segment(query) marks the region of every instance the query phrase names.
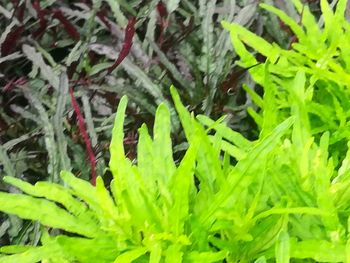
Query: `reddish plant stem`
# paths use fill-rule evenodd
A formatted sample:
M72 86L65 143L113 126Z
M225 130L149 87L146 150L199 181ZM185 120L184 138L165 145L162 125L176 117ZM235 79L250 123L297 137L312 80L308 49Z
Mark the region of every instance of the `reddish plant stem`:
M69 89L72 105L73 107L77 117L79 129L84 141L86 145L86 149L90 163L91 169L91 184L95 186L96 184L96 176L97 178L96 171L96 157L93 151L93 149L92 144L86 129L84 119L77 101L73 93L73 89L71 86Z

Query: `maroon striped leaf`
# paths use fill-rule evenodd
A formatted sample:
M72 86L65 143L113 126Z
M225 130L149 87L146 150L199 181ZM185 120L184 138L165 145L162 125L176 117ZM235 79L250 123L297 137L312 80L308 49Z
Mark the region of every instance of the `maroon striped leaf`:
M16 11L17 11L17 18L21 24L23 22L25 10L25 5L24 3L18 7Z
M88 156L91 168L91 184L94 185L96 184L96 175L97 177L96 170L96 157L93 150L92 144L86 129L85 124L84 118L82 114L78 103L73 93L73 88L70 87L69 91L71 99L72 105L73 107L77 117L79 130L82 137L85 143Z
M108 69L107 74L110 74L125 58L129 53L132 46L132 43L133 37L135 33L135 28L136 18L134 17L130 17L128 21L127 27L126 27L125 31L124 42L121 50L117 59L113 65L109 68Z
M4 41L1 46L1 55L4 56L8 55L9 54L16 48L18 39L20 37L24 30L24 26L19 26L17 27L16 27L7 35L5 40Z
M166 7L162 1L159 1L157 5L157 9L158 13L161 18L165 18L169 15L168 14Z
M156 8L159 15L159 25L160 27L159 32L160 30L158 41L159 44L162 45L164 41L164 31L165 33L167 26L168 28L168 23L167 19L168 13L166 7L162 1L159 1Z
M12 18L15 17L17 18L20 23L22 23L23 22L25 7L24 3L20 5L20 1L16 0L12 0L14 1L11 1L13 5L13 9Z
M66 31L73 39L78 40L80 39L80 35L76 28L72 25L72 24L63 14L61 10L57 9L55 10L54 11L53 18L55 18L59 20L62 24Z

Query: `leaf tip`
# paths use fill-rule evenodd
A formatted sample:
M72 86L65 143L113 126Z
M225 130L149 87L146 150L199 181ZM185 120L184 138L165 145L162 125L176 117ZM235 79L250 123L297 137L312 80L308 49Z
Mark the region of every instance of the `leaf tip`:
M123 95L120 100L119 103L118 109L120 107L122 107L123 109L124 105L126 106L128 102L128 97L125 95Z
M104 186L104 182L101 176L97 176L96 181L96 187Z
M12 180L11 181L12 177L13 176L4 176L3 179L3 181L9 184Z
M72 174L72 173L68 171L63 170L60 172L60 176L62 179L64 181L73 175Z
M229 30L229 29L231 25L232 24L224 20L220 22L222 23L221 24L224 29Z

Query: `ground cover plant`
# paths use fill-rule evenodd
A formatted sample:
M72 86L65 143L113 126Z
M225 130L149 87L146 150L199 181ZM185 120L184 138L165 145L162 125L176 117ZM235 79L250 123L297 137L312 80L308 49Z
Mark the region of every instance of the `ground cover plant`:
M162 103L157 111L152 140L144 124L139 130L139 139L136 159L125 155L123 126L126 98L121 99L113 131L110 164L113 180L109 187L99 176L95 187L67 172L60 173L64 186L43 182L32 185L12 177L6 177L5 181L27 194L1 194L2 211L41 222L34 225L37 236L34 246L15 245L1 248L1 253L11 255L0 258L0 262L36 262L43 259L50 262L131 262L160 262L164 261L177 262L243 262L288 261L346 262L350 260L348 175L349 171L348 96L347 42L349 34L348 22L343 18L347 1L339 1L334 13L327 1L321 1L322 17L318 24L308 7L295 0L294 4L302 19L296 22L279 10L267 5L261 6L278 15L285 25L289 25L296 37L290 45L270 44L237 24L222 23L230 32L235 49L241 60L240 65L247 68L255 81L263 88L263 96L257 88L244 86L255 103L248 111L257 124L259 131L258 140L249 140L227 127L223 117L215 121L201 114L194 118L181 103L177 92L172 88L172 95L188 144L184 157L174 161L170 136L172 107ZM266 62L257 61L255 51L266 57ZM34 209L28 210L28 203Z

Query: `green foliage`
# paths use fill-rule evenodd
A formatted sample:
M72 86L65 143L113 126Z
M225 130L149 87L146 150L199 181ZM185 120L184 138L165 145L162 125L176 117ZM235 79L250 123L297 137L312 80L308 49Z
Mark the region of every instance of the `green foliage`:
M136 158L135 133L142 123L152 124L158 104L165 103L169 107L172 117L172 129L176 145L184 141L183 137L171 102L168 86L175 83L184 102L196 113L205 113L216 119L226 109L233 118L227 119L229 126L235 125L235 130L251 132L250 123L247 119L245 95L238 91L228 95L220 86L229 78L234 62L229 36L218 22L224 19L260 31L261 27L254 27L264 19L264 12L256 12L258 3L250 0L198 1L179 0L163 1L168 14L162 17L157 8L158 0L147 1L83 0L53 0L27 1L2 0L0 6L0 180L5 174L21 178L32 183L43 180L61 183L60 170L67 170L86 180L90 179L91 172L85 144L79 130L68 92L69 87L73 87L75 96L80 106L93 149L97 158L97 173L103 176L109 156L108 149L114 117L113 112L122 95L126 94L132 102L128 106L128 115L126 121L126 154L132 159ZM0 234L0 243L24 244L37 242L27 238L34 226L26 222L22 225L18 219L4 217L0 215L2 223ZM106 76L106 69L115 61L123 44L125 27L129 16L135 16L137 21L131 50L127 57L113 73ZM184 154L182 148L177 146L175 160ZM277 19L267 27L280 28ZM64 24L57 17L57 11L66 19ZM6 185L0 181L0 188L5 189ZM240 72L239 80L247 74ZM229 83L227 89L238 85ZM239 93L242 98L238 103ZM72 37L72 28L75 33Z
M163 103L158 107L153 132L152 139L144 124L139 130L138 156L136 164L125 156L123 126L127 101L126 96L120 100L112 134L110 167L113 177L109 190L105 187L102 177L98 177L96 187L68 172L62 172L61 177L66 186L45 182L39 182L33 185L12 177L5 177L6 182L22 190L24 194L0 193L1 211L17 215L22 218L38 221L42 224L42 238L39 246L9 246L1 248L0 262L36 262L40 260L51 262L215 262L225 260L229 262L249 262L275 258L277 262L308 258L325 262L345 261L348 229L347 224L349 197L345 193L348 182L344 177L336 183L331 183L330 179L337 171L329 155L329 133L324 133L318 145L304 126L300 125L303 121L298 106L291 112L291 116L274 127L258 140L252 143L226 127L221 120L214 122L207 117L194 118L183 105L175 89L171 88L172 96L189 144L187 151L179 164L175 165L172 155L172 144L170 138L170 111ZM63 230L68 234L58 234L47 227ZM300 83L304 76L300 72L294 83ZM238 151L226 150L228 144ZM205 123L207 130L199 121Z
M324 132L330 131L330 146L332 150L333 161L338 165L347 149L346 145L349 137L349 111L350 107L349 100L350 96L349 89L350 72L348 55L350 34L349 25L344 16L347 0L338 1L334 13L326 0L322 0L320 4L323 16L318 23L307 5L303 5L299 0L293 0L295 7L301 16L300 24L294 20L282 11L272 6L261 4L262 8L273 13L290 28L296 37L297 41L291 45L291 49L285 49L275 43L271 44L239 25L223 22L223 26L230 31L232 41L236 51L240 57L242 66L247 67L257 64L257 60L245 45L250 47L267 58L266 62L250 69L249 71L253 79L264 88L264 100L251 88L245 87L258 107L249 109L249 113L255 119L261 130L262 136L282 120L294 112L299 115L303 128L299 132L304 132L304 137L300 143L306 143L307 132L318 141Z
M91 139L99 158L98 173L102 175L108 154L105 148L110 139L113 116L109 119L121 95L126 94L135 102L129 106L134 112L128 116L127 129L134 132L141 123L151 121L159 103L166 101L170 84L176 81L183 97L187 97L187 103L200 109L204 100L211 101L204 92L204 80L222 81L231 69L232 59L225 55L232 49L228 36L219 23L215 22L216 17L230 21L246 16L240 23L248 26L255 18L255 14L242 8L249 0L237 2L225 1L212 4L201 1L194 3L186 1L169 1L165 3L168 13L164 19L167 25L163 30L164 43L160 41L160 15L157 10L158 0L145 2L141 1L60 1L44 0L32 2L4 0L0 4L1 21L0 26L0 84L1 88L0 107L1 164L6 171L0 170L0 178L5 174L22 175L26 180L33 181L44 180L59 181L59 170L72 170L88 180L90 171L85 156L85 148L77 130L68 93L68 87L75 83L75 96L83 105L83 113ZM116 58L123 42L125 26L129 15L137 16L136 33L131 51L125 62L109 76L104 75L106 70ZM218 68L218 72L208 71L206 65L212 63L216 57L224 58L225 70ZM80 37L79 41L72 38L67 29L66 24L75 29ZM53 16L56 11L61 11L67 23L62 23ZM204 51L199 43L205 38L210 38L211 42ZM213 94L217 85L207 84ZM257 3L249 5L255 9ZM216 42L215 52L211 52Z
M109 169L114 177L108 187L99 176L95 187L67 171L60 173L63 184L39 182L34 185L9 176L3 179L24 193L0 193L0 211L39 222L40 241L31 245L13 245L0 248L0 262L133 262L247 262L288 261L350 262L350 225L349 164L350 152L348 119L349 105L347 54L349 24L343 19L346 1L340 0L334 13L326 1L321 1L323 18L317 23L309 9L298 0L293 0L295 8L302 17L300 25L280 10L264 4L263 8L276 14L294 33L299 40L288 49L270 43L237 24L222 23L230 32L232 41L243 66L248 67L257 64L257 59L244 45L249 46L268 59L264 62L248 70L255 81L265 89L262 97L253 87L243 87L257 105L247 110L260 128L258 140L250 141L224 124L224 117L216 121L202 115L194 117L180 101L180 96L174 88L169 89L189 146L179 162L174 158L170 134L173 111L165 102L157 107L152 137L144 124L139 129L139 139L137 147L137 158L127 158L124 129L127 100L124 96L120 101L112 133ZM34 93L26 95L40 115L40 123L44 127L47 145L51 145L55 133L64 138L63 130L52 126L42 104ZM64 154L68 147L64 142L47 152L60 152L59 158L49 154L49 172L57 171L57 160L66 167L70 165ZM121 8L135 12L129 3L108 1L118 22L125 23ZM204 6L210 5L202 1L200 10L203 18L202 30L212 31ZM0 154L4 157L6 173L14 173L14 168L4 149L0 148ZM209 33L203 53L207 52L213 40ZM176 9L181 1L169 1L170 10ZM135 66L126 60L125 67L139 72ZM24 117L35 119L29 112L22 111ZM86 116L91 116L85 98ZM63 108L58 108L58 117L64 113ZM166 57L160 56L168 66ZM61 76L61 85L66 80ZM176 72L169 66L169 71Z

